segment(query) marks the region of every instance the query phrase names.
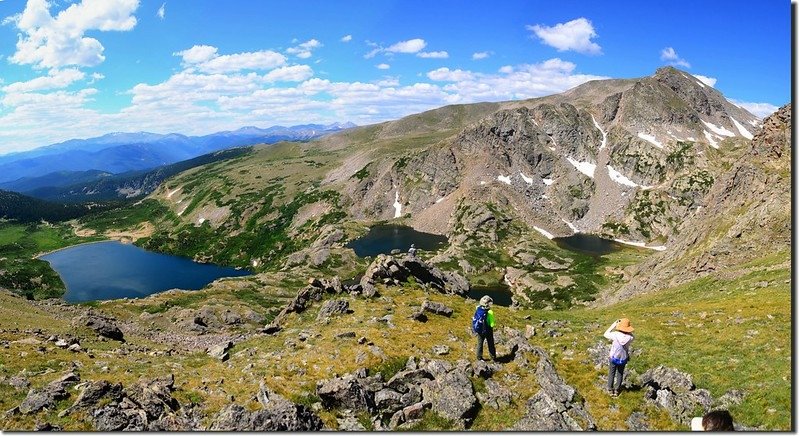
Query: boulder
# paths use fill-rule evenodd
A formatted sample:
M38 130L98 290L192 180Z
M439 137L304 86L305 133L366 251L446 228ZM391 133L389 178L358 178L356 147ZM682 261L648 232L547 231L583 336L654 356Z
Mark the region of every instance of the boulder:
M459 422L470 421L478 411L478 401L476 397L470 380L465 372L455 370L442 375L433 380L426 382L422 385L423 401L431 403L431 409L442 417Z
M153 421L161 417L162 415L174 412L179 408L179 403L171 396L174 389L174 376L171 374L166 376L150 379L142 379L132 386L125 390L126 396L136 404L146 415L146 422Z
M453 313L453 309L450 308L441 303L433 302L426 300L422 303L421 309L424 311L439 315L450 317Z
M641 383L645 386L651 386L657 389L666 389L678 393L687 393L695 388L691 375L678 370L661 365L645 372L641 377Z
M95 430L102 432L123 431L145 431L146 427L146 414L143 410L137 409L124 409L118 405L109 405L95 411L92 417L93 423Z
M390 418L389 429L393 430L402 424L408 421L420 419L423 415L425 410L429 409L431 407L431 403L425 401L421 401L416 403L403 408L404 409L398 411Z
M396 390L397 392L404 393L408 392L411 386L420 385L424 382L433 379L433 375L426 369L411 369L409 370L404 370L397 373L386 382L386 387Z
M329 300L324 303L320 309L316 320L320 320L337 315L349 313L349 301L341 299L337 299L335 300Z
M57 401L67 398L69 395L66 389L81 380L78 373L70 372L49 383L39 390L31 389L28 393L26 397L18 407L19 412L23 414L35 413L46 408L52 408Z
M110 317L100 315L93 312L90 312L85 315L80 316L73 321L73 326L80 327L87 327L95 331L98 335L119 341L124 342L124 335L117 325L116 320Z
M376 292L375 283L395 284L407 282L410 277L414 277L416 282L422 285L436 289L440 292L449 294L466 295L469 289L468 281L462 276L454 272L445 272L413 256L406 255L397 258L380 254L370 265L360 281L363 295L371 298Z
M481 360L474 361L472 369L474 376L486 379L492 376L496 372L502 369L501 364L493 362L489 362Z
M512 393L508 388L493 380L490 379L485 381L486 393L477 393L476 395L482 405L496 409L503 409L509 406L512 400Z
M227 341L222 343L218 344L212 346L207 349L207 354L210 356L220 360L224 362L229 359L229 350L233 347L233 343L231 341Z
M323 423L316 413L302 405L295 404L276 394L272 393L266 406L261 410L251 412L240 405L234 403L224 407L214 419L209 430L214 431L317 431L322 429Z
M539 357L535 372L536 379L540 386L540 390L527 401L525 416L513 426L510 430L533 431L576 431L593 430L597 428L592 417L586 410L582 400L576 400L576 390L565 382L557 373L548 355L541 348L534 348L533 352Z
M379 411L393 413L403 407L403 403L402 401L403 395L395 390L386 388L376 392L374 398L375 406Z
M122 395L123 387L121 383L113 384L105 380L100 380L86 382L81 392L75 401L71 406L60 413L59 417L65 416L77 409L90 408L96 406L101 399L105 397L109 398L112 402L119 401Z
M347 375L343 377L338 377L331 380L322 380L317 383L316 391L324 407L328 409L345 409L370 411L374 409L374 399L355 377L351 375Z
M445 345L436 345L432 347L432 352L437 355L444 355L449 354L450 350L449 346Z
M697 408L705 412L709 411L714 402L710 393L704 389L697 389L693 383L691 375L672 368L661 366L650 369L639 377L644 390L644 395L647 400L666 410L674 421L688 426Z

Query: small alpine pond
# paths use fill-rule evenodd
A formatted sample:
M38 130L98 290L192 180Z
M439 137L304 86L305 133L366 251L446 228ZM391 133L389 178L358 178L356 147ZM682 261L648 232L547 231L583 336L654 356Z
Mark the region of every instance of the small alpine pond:
M418 249L432 251L443 247L449 240L444 236L417 231L410 226L390 225L376 225L371 227L366 235L347 243L345 247L354 249L356 255L360 257L375 256L379 254L389 254L394 250L398 250L403 253L407 252L412 243Z

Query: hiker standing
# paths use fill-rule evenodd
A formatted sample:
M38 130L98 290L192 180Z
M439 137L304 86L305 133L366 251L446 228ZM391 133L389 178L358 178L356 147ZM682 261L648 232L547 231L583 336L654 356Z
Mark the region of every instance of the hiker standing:
M411 244L410 249L409 247L408 253L410 257L415 258L417 250L414 244Z
M614 397L618 396L619 390L621 386L625 367L629 359L629 346L635 337L631 334L634 330L628 318L623 318L613 322L609 328L604 333L604 337L612 341L610 349L609 360L608 390Z
M483 342L487 340L488 350L492 360L496 360L496 354L493 333L493 329L495 325L495 321L494 314L491 308L493 300L490 296L485 295L480 300L472 320L472 329L477 335L477 342L476 355L478 360L484 360L482 356Z

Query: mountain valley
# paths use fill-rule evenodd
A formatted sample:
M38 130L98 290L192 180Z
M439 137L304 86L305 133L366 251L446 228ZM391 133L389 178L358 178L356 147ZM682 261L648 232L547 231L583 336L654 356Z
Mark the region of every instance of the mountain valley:
M686 430L691 417L722 406L732 411L740 430L786 430L791 428L791 105L761 121L688 73L666 66L648 78L590 81L563 93L529 100L448 106L388 122L345 129L332 134L217 151L152 171L110 176L90 174L65 188L39 194L56 201L86 201L86 192L101 192L96 200L112 200L124 188L138 201L44 222L3 221L0 225L0 284L0 404L2 429L123 430L540 430ZM69 304L55 298L64 287L36 255L71 244L120 238L146 249L253 271L251 276L218 280L199 291L170 290L144 298ZM405 246L393 254L362 258L345 245L379 224L402 225L448 237L445 248L408 257ZM464 297L471 286L507 285L514 304L496 308L498 362L475 361L469 323L476 301ZM606 344L601 331L619 317L630 317L636 328L636 341L625 388L617 399L604 392ZM602 256L562 248L557 238L589 233L615 242L616 250Z

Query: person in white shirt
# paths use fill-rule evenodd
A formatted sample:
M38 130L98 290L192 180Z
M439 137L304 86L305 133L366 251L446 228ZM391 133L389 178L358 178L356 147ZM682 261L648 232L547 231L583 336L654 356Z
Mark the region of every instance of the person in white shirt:
M629 359L630 353L629 346L635 337L631 334L634 330L628 318L622 318L614 322L604 333L604 337L612 341L610 349L609 359L608 390L612 396L617 397L622 383L625 366Z

